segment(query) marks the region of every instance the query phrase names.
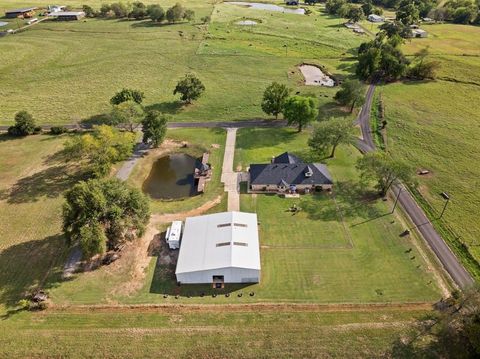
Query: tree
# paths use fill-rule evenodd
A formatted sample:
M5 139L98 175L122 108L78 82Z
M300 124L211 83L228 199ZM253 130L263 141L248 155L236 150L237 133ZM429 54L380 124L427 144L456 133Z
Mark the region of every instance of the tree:
M65 143L65 147L64 151L68 158L80 161L80 162L90 174L96 177L102 177L109 174L113 163L128 159L132 153L135 143L135 134L127 132L122 132L112 127L105 125L94 127L94 132L74 137Z
M395 22L386 22L382 24L379 28L385 33L388 38L390 38L397 35L401 37L402 38L408 38L412 37L412 31L410 27L401 23L397 21L393 21Z
M144 111L142 107L137 103L133 101L126 101L128 102L123 102L117 105L113 106L110 116L110 124L117 126L119 125L128 130L132 132L139 126L144 116Z
M309 123L315 120L318 114L315 103L314 99L310 97L297 96L293 96L288 98L285 102L283 112L284 116L287 121L288 125L298 125L298 132L301 132L303 127Z
M165 20L165 12L161 6L157 4L152 4L147 7L147 14L153 22L161 22Z
M338 11L341 7L347 3L346 0L327 0L325 5L325 9L328 14L334 15L338 15Z
M139 20L144 19L147 15L147 8L145 4L141 2L137 1L132 3L132 9L130 13L129 12L129 17L133 17L135 19Z
M63 230L70 243L75 242L80 243L84 257L89 258L96 254L103 254L106 249L111 250L126 242L142 236L149 218L149 206L147 198L140 190L128 186L123 182L117 179L94 179L87 181L81 181L66 192L65 197L66 201L63 208Z
M354 23L359 21L363 19L365 16L365 15L362 8L361 7L353 6L354 5L350 6L349 10L347 14L347 18L349 21Z
M351 79L343 82L339 91L335 94L334 99L342 105L346 106L350 106L350 113L352 113L354 108L363 105L365 101L364 88L361 82L355 79Z
M143 143L147 144L152 143L153 147L159 147L163 143L167 130L167 118L157 111L149 111L142 122L143 138Z
M98 15L97 14L97 13L91 6L87 5L83 5L82 7L82 11L84 12L86 17L92 18Z
M398 9L396 13L396 20L405 25L409 26L419 21L420 17L419 9L418 8L413 1L409 0L403 0L400 4Z
M201 22L204 24L209 23L211 20L211 16L207 15L208 16L205 16L201 18Z
M315 153L322 156L326 155L330 147L331 149L330 158L334 157L337 146L341 144L353 144L355 139L354 135L355 131L355 127L353 123L350 119L328 119L330 120L322 121L316 125L312 134L308 141L308 144Z
M36 130L35 123L33 116L26 111L19 111L15 116L15 125L8 128L8 134L15 136L25 136L33 134Z
M408 71L408 77L421 80L426 79L435 79L437 70L438 70L441 64L437 61L429 61L427 60L429 53L428 48L425 48L415 53L414 61L412 65Z
M102 4L100 8L100 15L103 17L107 17L109 12L113 10L109 4Z
M111 105L117 105L123 102L131 101L135 101L136 103L141 104L143 101L144 97L144 93L140 91L133 89L131 89L125 88L115 94L110 100Z
M195 12L193 10L187 9L186 9L183 16L184 19L190 22L191 20L192 22L195 18Z
M203 84L195 75L191 74L186 74L184 78L179 81L176 86L173 93L175 95L180 92L181 96L181 100L187 103L191 103L194 100L198 99L205 90L205 86Z
M116 3L112 3L110 6L111 9L114 13L116 18L122 18L127 17L129 13L129 9L127 5L122 2L118 2Z
M368 153L362 157L357 161L357 168L361 173L361 177L363 181L373 180L377 182L375 186L381 196L385 196L392 184L399 180L401 180L409 184L413 183L412 168L401 161L395 160L385 153L381 152L371 152L373 153Z
M169 23L174 23L184 19L185 15L185 9L181 4L177 3L173 6L174 7L169 8L166 13L166 18Z
M379 66L382 55L380 49L375 47L370 47L365 51L359 54L358 59L358 63L356 69L356 75L365 80L372 78L376 73L379 69Z
M291 91L286 85L274 82L266 88L264 92L261 107L263 111L267 114L275 116L275 119L278 119L278 115L282 112L285 102L289 95Z

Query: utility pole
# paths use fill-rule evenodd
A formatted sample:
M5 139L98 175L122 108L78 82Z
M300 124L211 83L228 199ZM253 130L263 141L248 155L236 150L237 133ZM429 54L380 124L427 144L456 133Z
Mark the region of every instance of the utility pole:
M441 219L445 211L450 199L449 195L445 192L442 192L441 195L446 201L440 215L438 219Z

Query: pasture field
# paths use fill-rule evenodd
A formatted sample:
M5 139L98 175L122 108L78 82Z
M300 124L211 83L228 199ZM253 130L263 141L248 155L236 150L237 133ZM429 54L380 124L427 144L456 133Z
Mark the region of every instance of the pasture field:
M4 329L0 333L0 357L58 357L81 358L87 357L198 358L248 358L335 357L378 358L388 356L401 336L407 334L414 323L429 314L425 309L377 309L352 311L312 308L297 309L293 308L280 309L270 308L224 308L223 312L213 308L187 308L172 307L161 309L137 309L119 308L111 310L52 310L42 313L17 313L1 323Z
M45 284L47 276L55 277L59 267L63 266L66 253L65 241L61 233L61 217L62 193L77 180L73 175L74 171L62 161L56 160L55 155L61 149L66 136L54 137L46 135L39 135L18 139L12 139L2 135L0 139L0 230L2 234L0 244L0 313L5 306L14 305L26 291L32 287Z
M0 74L2 78L0 124L11 124L16 111L27 109L36 117L39 123L72 123L92 120L110 110L109 99L115 92L124 87L138 88L146 93L145 106L170 114L178 121L240 120L265 116L260 109L261 96L265 87L273 81L286 82L293 90L318 95L322 104L330 104L336 90L331 88L303 87L303 80L296 66L304 62L314 62L325 66L331 74L344 76L352 66L351 50L360 44L362 39L341 26L338 19L320 14L318 5L310 16L259 11L231 5L196 0L183 4L196 12L196 22L170 25L153 25L149 20L139 21L93 19L76 22L44 21L19 34L2 38L2 50L0 54ZM176 83L186 72L193 72L205 83L206 93L192 105L184 107L172 93ZM234 24L245 17L259 20L258 29ZM25 1L0 1L0 9L26 5ZM101 1L68 1L64 3L75 6L87 3L100 8ZM201 24L199 18L212 14L212 22L207 25ZM165 8L175 2L161 3Z
M480 35L480 28L472 26L447 24L425 26L430 35L428 39L415 39L404 45L405 52L411 54L428 45L432 58L442 63L438 80L429 82L409 82L390 84L377 89L383 96L387 121L387 148L394 156L408 161L418 169L428 169L432 173L427 176L419 176L419 192L424 197L423 206L432 219L437 218L445 202L439 194L444 191L450 194L451 200L441 221L435 220L434 224L462 260L471 273L480 279L480 265L474 261L480 261L480 227L478 223L480 196L478 189L480 172L476 164L480 162L480 109L476 104L480 103L480 44L477 40ZM471 256L466 254L463 245L467 246Z

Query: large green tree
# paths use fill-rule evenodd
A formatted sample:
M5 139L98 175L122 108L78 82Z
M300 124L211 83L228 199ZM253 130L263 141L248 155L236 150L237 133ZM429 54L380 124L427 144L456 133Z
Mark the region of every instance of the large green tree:
M163 142L166 135L167 129L167 118L158 111L149 111L142 122L143 139L143 143L147 144L151 143L153 147L159 147Z
M203 84L200 79L198 79L195 75L191 74L186 74L184 78L179 81L176 86L173 93L175 95L180 92L181 96L181 100L187 103L191 103L194 100L198 99L205 90L205 86Z
M355 79L348 79L341 84L341 87L334 97L335 100L342 105L350 107L350 113L352 113L354 108L358 107L363 105L365 101L365 95L364 88L363 84L359 81Z
M86 170L96 177L102 177L109 174L113 164L119 161L125 160L132 154L135 143L135 134L128 132L122 132L112 127L105 125L94 127L94 132L74 137L65 143L65 152L70 159L74 159L79 160L82 165L85 166Z
M36 128L34 119L32 115L26 111L21 111L15 114L15 125L8 128L8 133L13 136L25 136L30 135L34 133Z
M264 92L261 107L263 111L267 114L275 116L275 119L278 119L278 114L282 113L285 102L289 95L291 91L286 85L274 82L266 88Z
M120 91L119 91L110 99L110 103L113 105L117 105L124 102L133 101L137 103L137 104L141 104L143 101L144 97L144 93L138 90L125 88Z
M174 23L183 20L185 17L185 13L186 9L179 3L176 3L173 7L169 8L166 13L166 18L169 23Z
M333 118L328 120L322 121L316 125L312 134L307 143L316 155L325 156L330 149L330 157L334 157L337 146L341 144L353 144L355 140L355 128L352 120L348 119L335 119Z
M285 103L283 111L284 117L289 125L296 125L298 129L298 132L301 132L304 127L309 123L315 120L318 114L318 113L314 99L310 97L296 96L292 96L287 99Z
M133 133L140 124L144 117L144 111L141 105L133 101L127 101L121 103L117 105L114 105L110 114L110 125L121 126Z
M371 152L358 159L356 167L361 173L361 177L364 182L375 181L376 183L375 187L381 196L385 196L390 187L398 180L400 180L408 184L413 183L413 169L408 165L402 161L396 160L386 153L382 152Z
M418 22L420 18L420 12L417 6L413 0L403 0L399 5L396 14L396 20L405 25L408 26Z
M151 4L153 5L148 5L147 9L147 13L151 20L155 22L161 22L165 20L165 12L161 6L157 4Z
M78 242L81 246L84 257L89 258L96 254L102 254L107 249L114 249L119 245L143 235L149 219L149 203L144 194L138 189L129 187L125 183L115 179L95 179L87 181L82 181L66 192L65 197L66 201L63 208L63 230L68 240L72 243Z

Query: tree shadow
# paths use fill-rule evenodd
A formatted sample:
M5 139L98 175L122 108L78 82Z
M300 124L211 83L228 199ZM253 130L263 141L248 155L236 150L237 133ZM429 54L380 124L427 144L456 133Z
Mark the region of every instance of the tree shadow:
M130 25L133 28L158 28L174 26L183 25L184 25L189 23L184 21L182 22L169 23L167 22L160 22L162 23L151 21L153 20L147 19L149 20L144 20L138 21L138 20Z
M338 182L334 184L334 194L318 194L314 195L315 200L304 199L301 203L301 208L308 213L309 218L314 220L335 221L342 221L346 218L360 218L370 220L376 219L387 214L381 212L374 205L378 199L378 195L374 192L366 189L358 183L350 181Z
M85 128L92 128L93 126L97 126L101 125L110 124L110 119L108 114L104 113L103 114L99 114L93 115L80 121L80 125Z
M48 290L57 287L62 280L63 263L62 262L65 252L65 240L62 234L47 237L41 240L34 240L13 245L0 252L0 303L4 304L11 307L33 290L38 289Z
M155 104L146 106L145 108L147 111L154 110L164 113L173 115L179 113L183 107L184 103L178 100L173 100L175 101L168 101Z
M9 189L0 191L0 200L7 200L8 203L22 203L35 202L44 197L51 198L56 198L80 180L86 179L86 174L78 170L74 167L68 164L56 164L26 177L20 179Z

